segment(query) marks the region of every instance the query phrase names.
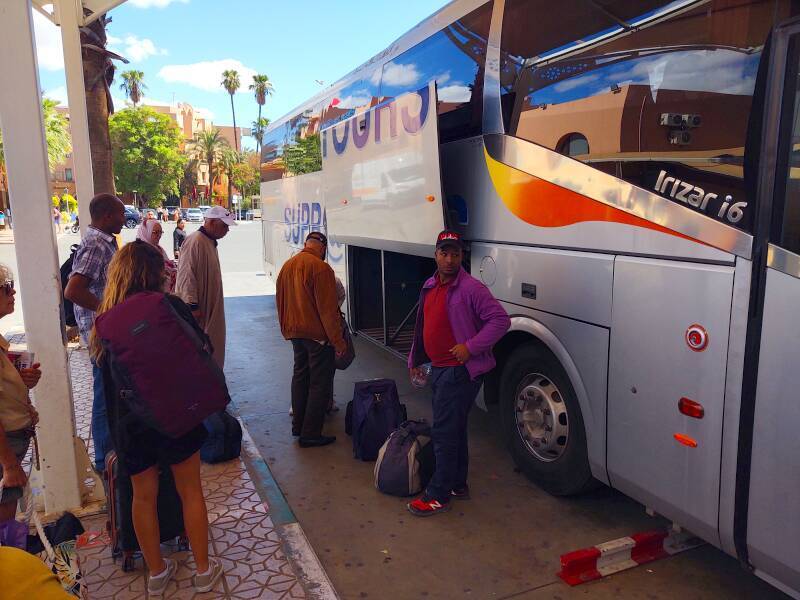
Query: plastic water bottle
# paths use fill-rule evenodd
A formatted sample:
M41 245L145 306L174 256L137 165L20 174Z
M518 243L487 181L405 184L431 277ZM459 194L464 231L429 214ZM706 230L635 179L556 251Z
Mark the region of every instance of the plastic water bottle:
M414 374L411 378L412 385L417 388L423 388L427 385L430 375L432 371L432 366L430 363L426 363L419 368Z

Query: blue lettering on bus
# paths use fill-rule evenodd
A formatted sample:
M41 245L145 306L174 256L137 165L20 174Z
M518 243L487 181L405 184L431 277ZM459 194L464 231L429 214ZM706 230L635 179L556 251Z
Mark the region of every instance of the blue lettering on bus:
M341 155L346 151L350 137L357 149L363 148L369 139L371 127L373 121L372 116L374 112L375 144L381 143L381 123L382 113L388 109L390 137L395 138L398 132L396 99L363 114L345 121L342 128L335 126L322 132L322 151L323 157L327 157L327 132L331 130L331 136L333 148L337 155ZM421 98L421 107L418 114L412 115L408 106L404 106L401 111L400 119L406 133L413 135L422 130L427 120L430 110L430 88L426 86L414 92ZM363 119L362 123L358 123L358 119Z
M300 202L292 206L287 206L284 210L285 240L288 244L296 249L302 248L307 235L313 231L320 231L327 235L327 219L326 212L319 202ZM333 264L339 263L344 258L344 245L329 237L328 250L328 261Z

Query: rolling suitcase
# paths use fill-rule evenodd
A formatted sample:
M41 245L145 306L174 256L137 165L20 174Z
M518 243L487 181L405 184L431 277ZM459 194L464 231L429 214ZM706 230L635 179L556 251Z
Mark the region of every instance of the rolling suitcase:
M108 514L107 528L111 539L112 555L115 560L121 557L123 572L134 571L136 557L140 550L133 526L132 517L132 507L133 491L130 477L119 462L117 455L112 450L106 457L106 471ZM171 469L167 467L162 467L159 474L159 488L157 504L161 542L177 540L179 550L188 550L188 541L185 535L181 501L176 489Z

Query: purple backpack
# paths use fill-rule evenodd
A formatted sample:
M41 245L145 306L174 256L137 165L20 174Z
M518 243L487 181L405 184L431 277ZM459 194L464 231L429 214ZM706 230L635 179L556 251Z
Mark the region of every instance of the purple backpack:
M168 437L177 438L187 433L209 416L224 409L230 401L224 374L211 357L207 344L207 338L179 313L165 294L156 292L140 292L95 318L95 327L105 352L103 360L108 360L120 398L139 419ZM173 385L176 373L181 373L180 383Z

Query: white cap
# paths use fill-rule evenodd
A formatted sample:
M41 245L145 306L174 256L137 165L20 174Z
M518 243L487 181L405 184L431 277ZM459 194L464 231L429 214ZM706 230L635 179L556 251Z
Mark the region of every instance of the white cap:
M204 219L219 219L229 226L238 226L232 213L220 205L215 205L207 210L204 215Z

